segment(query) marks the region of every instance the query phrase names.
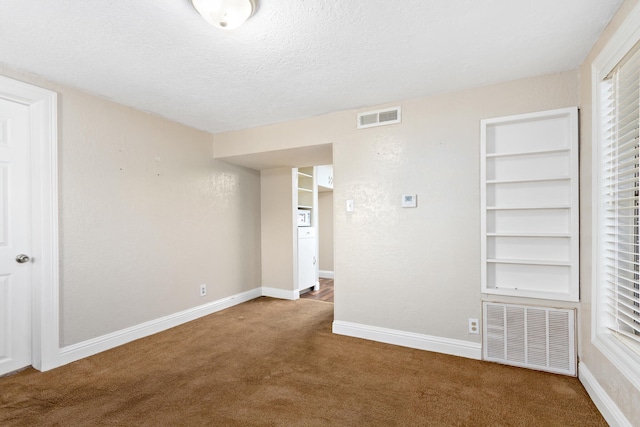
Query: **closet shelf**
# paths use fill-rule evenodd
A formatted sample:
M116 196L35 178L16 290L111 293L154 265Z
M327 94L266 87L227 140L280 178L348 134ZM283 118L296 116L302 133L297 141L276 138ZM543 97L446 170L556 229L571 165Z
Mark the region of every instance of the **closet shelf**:
M313 191L312 189L302 188L303 187L298 187L298 191L308 192L312 193Z
M307 177L309 178L313 178L313 176L309 174L298 171L298 175L301 176Z

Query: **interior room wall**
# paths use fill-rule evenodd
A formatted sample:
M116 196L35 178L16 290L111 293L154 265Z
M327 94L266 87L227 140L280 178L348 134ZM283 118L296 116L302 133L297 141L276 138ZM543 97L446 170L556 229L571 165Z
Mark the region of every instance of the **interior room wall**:
M333 191L318 192L318 200L319 230L318 234L319 240L319 269L322 277L322 272L334 272L333 243L334 245L333 236L334 229L333 226Z
M213 160L211 147L212 135L66 87L0 66L1 75L58 92L60 243L60 292L61 346L77 343L253 289L260 286L260 185L258 172ZM208 284L206 297L199 297L199 284Z
M592 324L595 308L592 296L593 288L592 260L593 240L592 230L593 224L592 193L593 189L592 174L593 127L592 66L594 61L632 10L640 1L624 1L622 6L580 68L581 80L581 89L580 190L580 228L581 266L580 275L581 289L580 294L581 298L578 341L581 366L586 366L597 382L629 421L640 422L640 391L625 376L592 342Z
M214 135L214 152L232 152L237 155L286 146L290 148L302 140L303 144L333 143L334 185L334 270L336 275L335 320L480 343L479 335L468 335L468 317L481 318L480 267L479 156L481 119L579 105L579 80L576 70L453 93L389 104L402 106L402 124L356 130L356 111L345 111L324 116L241 131ZM418 194L418 208L404 209L400 207L402 194ZM355 212L347 213L344 208L347 198L355 201ZM374 106L359 111L375 110L385 106Z
M480 335L468 335L468 318L481 318L480 267L480 220L479 179L480 119L490 118L578 105L578 75L575 70L562 73L536 77L486 87L402 102L402 124L354 131L344 141L334 144L334 168L336 172L335 203L342 208L348 199L354 200L354 213L338 208L335 214L335 272L339 280L335 297L335 319L343 321L427 335L480 343ZM401 199L403 194L417 194L418 208L401 208Z
M295 227L293 215L294 204L293 179L292 168L275 168L261 171L261 221L262 275L262 287L284 291L280 296L292 298L295 285L294 278L294 247L296 243ZM274 292L267 292L268 295Z

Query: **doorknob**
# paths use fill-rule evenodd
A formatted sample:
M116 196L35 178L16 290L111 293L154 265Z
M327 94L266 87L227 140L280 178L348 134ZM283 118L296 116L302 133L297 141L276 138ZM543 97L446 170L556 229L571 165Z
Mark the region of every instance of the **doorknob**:
M30 261L30 257L28 255L22 254L20 254L16 256L15 260L19 263L25 263Z

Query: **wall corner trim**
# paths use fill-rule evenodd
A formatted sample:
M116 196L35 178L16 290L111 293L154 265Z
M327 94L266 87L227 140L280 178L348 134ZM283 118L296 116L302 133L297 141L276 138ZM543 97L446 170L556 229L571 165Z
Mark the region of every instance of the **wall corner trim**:
M334 271L323 270L319 270L319 277L322 278L330 279L334 279Z
M627 426L631 427L632 425L615 403L599 383L584 363L579 362L578 367L578 377L581 382L594 403L609 425L625 427Z
M261 287L261 296L271 297L273 298L291 300L295 300L299 299L299 291L295 290L286 290L277 288L265 287Z
M251 300L261 296L261 287L250 290L182 311L134 326L75 344L61 348L55 366L49 366L48 369L52 369L96 354L116 347L138 339L146 337L196 319Z
M396 345L446 354L474 359L481 360L481 344L472 342L447 338L432 336L409 332L372 326L342 321L333 321L333 333L352 337L361 338Z

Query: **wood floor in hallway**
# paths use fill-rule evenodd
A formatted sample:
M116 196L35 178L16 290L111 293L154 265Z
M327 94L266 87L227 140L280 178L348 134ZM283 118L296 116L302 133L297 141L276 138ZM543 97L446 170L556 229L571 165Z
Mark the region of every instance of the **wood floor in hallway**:
M333 303L334 301L334 283L333 279L319 278L320 288L317 292L312 290L308 292L301 294L300 298L310 299Z

